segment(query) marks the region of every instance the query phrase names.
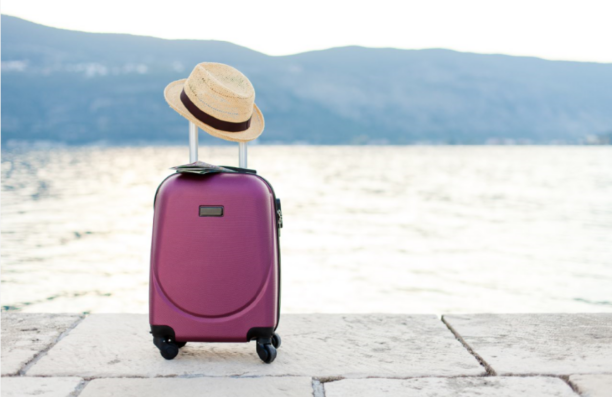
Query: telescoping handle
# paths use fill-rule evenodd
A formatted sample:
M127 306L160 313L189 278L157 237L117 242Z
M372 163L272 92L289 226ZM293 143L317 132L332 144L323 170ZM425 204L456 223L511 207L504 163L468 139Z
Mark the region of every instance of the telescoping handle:
M198 161L198 128L193 122L189 122L189 162L192 163ZM239 142L239 168L247 168L247 142Z
M189 162L192 163L198 161L198 128L195 124L190 121L189 124Z

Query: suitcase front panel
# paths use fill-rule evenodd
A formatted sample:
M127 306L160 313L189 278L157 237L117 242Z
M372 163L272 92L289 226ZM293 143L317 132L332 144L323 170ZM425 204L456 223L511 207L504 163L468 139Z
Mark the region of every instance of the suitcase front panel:
M230 316L248 308L264 291L265 286L276 266L276 233L273 195L268 186L259 178L253 175L224 173L201 176L186 174L178 174L165 181L157 196L155 212L152 258L153 274L165 297L182 311L203 318L216 318Z

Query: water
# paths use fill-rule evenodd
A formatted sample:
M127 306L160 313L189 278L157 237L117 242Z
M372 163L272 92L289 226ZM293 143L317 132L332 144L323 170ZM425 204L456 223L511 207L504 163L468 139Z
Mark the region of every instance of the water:
M283 259L283 312L374 312L441 313L494 312L612 312L612 147L344 147L252 146L249 155L250 165L271 181L283 203L285 223L281 239ZM186 162L187 147L65 148L2 151L2 304L6 309L33 312L146 312L153 195L159 182L169 173L168 167ZM217 164L236 165L237 147L210 147L200 149L200 159Z

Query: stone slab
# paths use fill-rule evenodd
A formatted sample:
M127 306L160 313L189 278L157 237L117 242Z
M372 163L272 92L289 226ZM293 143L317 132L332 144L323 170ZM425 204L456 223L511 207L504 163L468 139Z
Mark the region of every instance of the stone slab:
M357 379L329 382L324 384L326 397L366 397L383 396L406 397L479 397L484 396L507 397L577 397L570 387L560 379L548 377L480 377L476 378L421 378L401 380L397 379Z
M612 396L612 374L598 374L586 375L583 374L579 375L573 375L569 377L570 382L583 397L608 397ZM612 373L612 368L609 369Z
M609 372L612 368L612 313L600 314L496 314L454 315L444 316L444 319L478 355L484 359L498 375L521 374L539 374L562 375Z
M1 381L2 383L2 397L26 397L30 396L43 397L67 397L75 395L74 392L81 382L81 378L70 377L66 378L47 378L25 377L3 377Z
M75 324L82 317L75 314L35 314L9 313L3 312L1 316L2 320L1 331L1 351L2 375L15 375L29 362L37 355L52 345L62 333Z
M254 397L312 397L312 378L299 377L234 378L219 378L202 377L198 378L167 378L145 379L95 379L88 384L79 397L109 397L113 396L130 397L166 397L170 396L183 397L203 396L210 397L241 397L245 396Z
M213 376L263 376L360 377L375 376L382 377L441 376L483 375L485 371L438 318L432 315L334 315L328 314L286 315L282 317L278 331L284 341L273 364L263 364L256 354L254 342L240 344L188 343L174 360L165 361L153 345L147 315L113 314L95 314L88 317L65 338L55 346L28 371L28 375L102 377L144 377L200 375Z

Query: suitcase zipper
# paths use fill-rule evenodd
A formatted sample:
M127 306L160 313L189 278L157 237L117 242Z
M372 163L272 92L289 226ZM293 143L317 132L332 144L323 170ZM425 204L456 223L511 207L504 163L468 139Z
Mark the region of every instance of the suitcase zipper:
M281 203L279 198L276 198L275 202L276 204L277 225L278 230L278 234L280 237L281 230L279 229L283 228L283 219L282 214Z

